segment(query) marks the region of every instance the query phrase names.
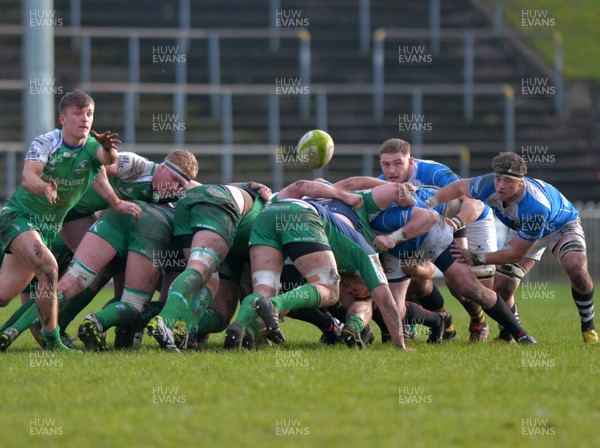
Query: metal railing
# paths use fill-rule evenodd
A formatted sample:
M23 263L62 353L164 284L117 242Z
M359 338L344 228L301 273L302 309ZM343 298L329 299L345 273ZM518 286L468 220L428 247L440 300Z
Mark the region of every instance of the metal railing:
M372 75L374 87L378 90L385 85L384 75L385 71L385 46L386 40L393 39L415 40L430 39L430 45L434 54L439 52L439 39L462 40L464 49L463 64L463 84L464 118L470 122L473 118L473 91L475 84L474 68L475 64L475 47L477 40L486 39L509 39L519 51L525 52L517 34L508 30L493 30L483 29L461 30L438 30L434 34L431 29L415 29L381 28L373 32ZM528 33L526 38L535 39L553 39L555 44L554 65L553 77L555 84L554 106L556 115L561 117L563 113L563 76L562 37L560 33L541 32L537 33ZM377 109L381 110L382 94L376 94L374 100Z
M297 39L299 43L298 64L298 75L305 85L310 84L311 62L311 34L306 30L257 28L259 29L200 29L154 28L80 27L59 27L54 30L55 37L70 37L77 41L80 55L80 82L84 84L92 83L92 39L122 39L127 42L128 54L128 82L133 83L140 83L140 39L173 39L177 44L178 51L185 55L190 40L206 40L208 47L208 76L210 86L221 86L221 59L220 42L224 40L243 39L269 40L274 38L278 39ZM0 29L0 35L23 36L23 25L3 25ZM187 64L176 64L176 82L184 85L187 81ZM211 102L211 110L214 118L219 116L221 103L218 97L212 97ZM301 114L307 117L310 104L306 99L301 105ZM180 108L184 106L183 98L174 98ZM133 101L134 107L138 107L139 100L136 97L128 101Z
M124 119L124 141L136 143L135 130L136 114L135 97L140 94L168 94L173 96L173 114L179 117L186 117L184 106L186 95L202 95L219 98L220 104L221 140L224 145L234 144L232 100L232 96L268 96L268 126L269 144L280 144L280 97L274 85L230 85L188 84L182 85L170 83L82 83L79 87L86 91L101 93L114 93L123 95ZM299 100L303 102L303 97L315 96L315 124L317 128L328 129L328 97L333 95L348 96L362 95L367 96L385 95L389 97L403 95L411 96L411 112L415 118L423 113L422 100L424 95L457 96L462 95L462 85L429 85L389 84L376 91L371 84L331 85L313 84L310 88L310 94L301 96ZM503 95L505 99L505 148L510 151L515 151L515 109L514 94L511 87L498 85L477 85L472 91L477 95ZM415 156L421 156L419 149L423 144L423 135L413 128L411 139ZM0 81L0 90L19 90L24 88L23 81ZM231 179L231 160L225 157L223 179ZM185 133L173 133L173 143L180 146L185 144ZM373 115L377 116L378 109L374 103ZM10 184L15 184L11 179ZM278 172L274 170L276 177Z
M229 144L233 142L231 95L248 96L256 95L269 97L269 128L270 142L278 142L279 128L279 97L274 86L268 85L227 85L215 86L203 84L188 84L184 86L175 84L155 83L134 84L124 83L91 83L81 85L82 89L100 92L122 93L125 97L125 136L133 136L134 112L131 107L132 97L135 93L184 95L186 94L220 96L222 104L221 113L223 143ZM377 118L383 113L383 96L408 95L412 97L411 112L415 117L423 114L422 101L423 95L460 96L463 91L461 85L430 85L390 84L377 89L368 84L335 85L315 84L310 86L310 94L300 96L301 103L312 96L316 96L316 127L327 130L327 99L329 95L357 96L361 95L377 97L381 96L380 103L373 103L373 116ZM478 85L473 87L473 95L503 95L505 99L505 148L509 151L515 151L515 112L514 91L510 86L494 85ZM413 130L411 140L414 146L418 148L423 142L422 133ZM174 114L185 117L184 110L174 110ZM183 144L183 134L178 134L180 139L174 143ZM128 141L135 141L135 138L128 138Z
M183 146L199 158L210 156L217 156L219 160L220 171L219 182L224 183L248 179L234 179L235 159L239 156L261 158L269 158L271 169L269 185L273 187L274 191L280 190L285 184L284 173L285 167L290 165L286 159L277 155L278 142L267 144L187 144ZM335 145L335 160L351 157L360 157L361 172L355 175L372 176L378 173L373 160L377 155L377 145L370 144L351 144L341 143ZM413 148L430 157L443 156L457 158L460 174L464 177L468 177L470 169L470 155L469 150L466 146L458 145L425 145ZM119 151L130 151L145 156L164 155L181 146L174 144L138 143L119 145ZM23 154L26 146L20 142L0 142L0 153L6 157L10 155ZM5 178L5 195L0 195L6 197L10 195L16 187L16 165L12 170L12 175ZM324 169L306 172L307 178L324 177Z

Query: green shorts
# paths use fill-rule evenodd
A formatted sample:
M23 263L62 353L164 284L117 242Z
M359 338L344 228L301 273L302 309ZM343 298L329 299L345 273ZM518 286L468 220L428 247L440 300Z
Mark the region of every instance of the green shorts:
M31 230L36 230L39 234L45 246L51 248L52 244L62 227L62 223L57 223L46 220L46 215L37 215L10 207L5 207L0 213L0 249L2 253L11 253L8 249L15 238L23 232Z
M195 187L187 190L185 197L177 201L175 213L174 236L192 235L199 230L209 230L219 234L228 244L230 248L233 244L236 234L236 230L241 218L241 216L234 199L224 186L208 184Z
M229 253L221 265L218 272L220 280L228 280L238 284L242 292L242 298L252 292L252 285L250 263L248 259L231 253Z
M138 252L152 260L163 259L170 256L170 251L176 251L172 244L173 226L173 212L169 211L164 207L154 205L138 201L133 201L142 208L142 215L137 221L129 215L122 214L112 209L107 210L87 231L97 235L104 239L115 248L119 257L125 258L128 251Z
M273 203L265 207L255 220L249 242L249 246L262 245L273 247L284 254L283 248L286 244L295 243L317 243L330 247L321 218L311 206L300 202L282 201Z

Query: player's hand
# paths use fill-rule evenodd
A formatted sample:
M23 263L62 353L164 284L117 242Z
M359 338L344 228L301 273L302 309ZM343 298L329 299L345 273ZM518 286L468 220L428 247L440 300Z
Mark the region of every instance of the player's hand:
M397 245L396 241L387 235L380 235L375 238L373 242L374 244L380 252L383 252L391 249Z
M113 150L117 151L116 144L121 144L122 142L118 138L118 133L114 133L109 130L102 134L98 134L95 130L90 130L90 135L96 139L101 145L105 151L110 152Z
M272 193L271 189L267 186L257 182L250 182L249 186L252 190L256 191L263 200L263 201L268 202L270 198Z
M451 244L451 250L450 250L454 259L460 263L464 263L470 266L474 266L474 254L469 251L469 250L459 246L455 244Z
M444 218L445 223L451 227L452 229L452 233L455 233L458 229L458 227L456 223L449 218L445 217Z
M348 205L352 206L355 210L359 210L363 205L364 201L362 196L357 194L352 193L348 193L345 197L344 202Z
M398 184L398 198L396 202L400 207L409 207L415 205L412 195L416 193L416 187L408 182Z
M122 200L115 206L113 208L120 213L127 215L131 215L136 221L141 217L142 213L142 209L136 204L132 202L128 201L124 201Z
M49 183L47 184L45 188L44 193L47 199L50 204L55 204L57 200L58 199L59 199L57 192L57 184L54 179L51 178Z

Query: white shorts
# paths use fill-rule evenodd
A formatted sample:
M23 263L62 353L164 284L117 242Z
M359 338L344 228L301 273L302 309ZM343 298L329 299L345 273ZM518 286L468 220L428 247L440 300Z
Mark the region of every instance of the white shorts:
M433 262L448 248L453 241L453 229L449 225L445 223L444 218L440 217L435 225L429 231L426 237L419 248L417 250L416 257L423 260L429 260Z
M469 251L477 254L482 253L497 252L497 240L495 220L493 212L490 211L487 217L482 220L476 221L468 225L466 228L468 247ZM495 271L495 265L483 265L479 266L471 266L471 271L478 277L490 277L494 275Z
M444 222L444 218L439 217L438 221L432 228L413 256L415 258L421 260L434 261L446 250L453 240L453 235L452 228ZM390 282L408 279L408 275L403 271L400 258L386 252L380 255L380 260L387 278Z
M538 261L540 260L543 253L548 247L552 250L561 239L568 235L576 235L580 237L584 246L585 246L585 235L579 218L566 224L559 229L547 235L539 240L530 248L525 257ZM516 231L511 229L509 232L505 242L503 248L507 248L510 246L512 239L519 238Z

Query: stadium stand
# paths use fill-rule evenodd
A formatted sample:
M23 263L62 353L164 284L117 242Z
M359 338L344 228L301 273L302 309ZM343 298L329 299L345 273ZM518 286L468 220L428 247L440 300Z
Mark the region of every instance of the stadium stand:
M279 95L279 144L292 146L306 130L324 123L316 110L318 86L345 87L356 94L328 94L325 121L328 130L334 137L340 155L345 144L372 144L374 155L379 143L392 136L415 140L415 134L399 132L399 115L412 113L412 93L385 95L382 119L373 116L373 101L367 90L373 81L372 52L359 51L359 2L302 0L293 2L281 1L281 10L300 14L310 33L310 108L308 116L301 116L299 95ZM515 151L520 152L525 148L544 148L556 163L531 164L529 173L553 183L572 200L597 199L600 195L597 171L600 161L593 135L593 116L556 117L553 98L522 96L521 86L524 78L541 78L553 83L552 76L521 50L528 43L495 36L474 38L474 85L512 86L515 93L516 119ZM434 86L446 85L461 86L464 80L464 38L442 36L436 53L423 33L429 31L429 2L372 1L370 29L412 31L416 37L385 38L385 85ZM487 172L492 155L505 148L505 97L500 94L475 96L473 120L466 120L463 115L463 97L459 94L425 93L422 99L422 113L431 130L418 136L425 145L467 145L471 153L471 175ZM277 82L299 82L299 39L281 38L278 51L271 51L269 38L220 38L220 80L222 85L275 87ZM116 27L130 31L132 21L140 28L178 28L178 2L159 2L149 8L148 2L108 0L100 3L85 3L80 15L82 27ZM211 0L190 3L189 24L195 30L268 29L270 2L237 0L225 3ZM265 144L269 142L268 95L232 95L233 144ZM178 119L185 123L185 144L215 145L223 142L222 122L209 95L188 95L185 116ZM123 82L129 81L128 46L127 38L92 38L91 82ZM135 141L140 148L145 143L173 143L173 133L155 132L155 119L173 114L173 94L140 93L135 126ZM484 10L467 0L441 2L441 30L461 36L467 31L492 32L491 20ZM80 41L57 33L55 57L56 84L70 90L80 83ZM140 39L140 83L176 83L177 65L158 65L151 55L156 47L176 47L177 39ZM21 90L0 89L0 101L12 106L0 109L0 134L5 142L21 141ZM208 39L192 39L185 52L186 78L190 86L210 83ZM96 126L123 129L125 118L123 93L92 91L97 103ZM21 60L20 35L0 34L0 80L19 80ZM234 178L255 177L268 183L272 167L269 160L249 156L235 158ZM333 160L327 175L334 179L361 172L365 160L358 155ZM21 6L18 0L5 0L1 21L5 24L21 24ZM219 181L221 157L205 156L200 175L209 181ZM428 64L399 64L400 47L409 52L416 47L431 57ZM55 8L65 27L70 27L70 0L55 0ZM437 158L458 170L459 157L451 155ZM293 180L303 173L286 168L286 180Z

